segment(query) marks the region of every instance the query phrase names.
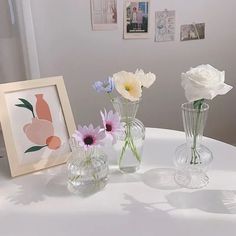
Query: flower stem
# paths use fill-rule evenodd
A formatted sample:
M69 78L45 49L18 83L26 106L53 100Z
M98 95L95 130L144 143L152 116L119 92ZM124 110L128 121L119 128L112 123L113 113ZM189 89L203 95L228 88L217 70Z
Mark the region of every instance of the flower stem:
M126 133L124 146L123 146L121 154L119 160L119 166L121 166L121 163L124 157L125 152L128 146L132 152L139 163L141 162L141 158L135 145L134 142L131 131L131 128L132 124L128 117L126 117L126 131L125 131Z
M141 159L135 146L131 132L131 122L129 122L128 127L129 132L128 133L128 141L129 141L128 143L131 150L136 158L140 163Z
M107 93L108 96L111 101L115 100L114 99L114 97L110 94L112 93Z
M197 142L197 138L199 130L200 121L199 121L201 109L202 105L203 105L204 99L202 99L194 101L193 105L194 109L197 109L197 115L196 120L195 127L193 131L193 144L191 148L191 159L190 164L195 164L199 164L201 162L199 153L197 151L196 146ZM198 158L199 162L199 163L197 161Z

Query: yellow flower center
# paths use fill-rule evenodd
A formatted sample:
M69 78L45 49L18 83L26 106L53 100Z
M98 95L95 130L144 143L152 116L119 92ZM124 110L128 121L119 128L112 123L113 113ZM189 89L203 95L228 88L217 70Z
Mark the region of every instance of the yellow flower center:
M123 87L125 87L125 90L129 92L132 88L133 87L128 84L127 84Z

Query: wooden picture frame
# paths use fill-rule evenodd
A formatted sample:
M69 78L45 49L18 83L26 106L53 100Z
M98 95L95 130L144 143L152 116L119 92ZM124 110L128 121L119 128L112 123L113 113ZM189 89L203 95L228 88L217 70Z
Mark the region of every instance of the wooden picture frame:
M12 177L36 171L64 163L68 160L69 155L71 151L69 145L68 141L70 137L75 130L75 124L64 82L62 76L53 77L31 80L2 84L0 84L0 117L3 135L9 163Z

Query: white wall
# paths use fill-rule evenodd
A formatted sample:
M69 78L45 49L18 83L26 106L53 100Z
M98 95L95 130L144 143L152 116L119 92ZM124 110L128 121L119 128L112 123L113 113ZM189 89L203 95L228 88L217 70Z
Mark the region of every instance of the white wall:
M21 50L20 42L16 25L12 23L9 6L8 4L8 0L0 0L0 83L2 83L20 80L24 80L25 76L24 65Z
M156 73L159 81L143 93L143 101L139 109L138 118L143 121L146 126L183 130L180 109L180 104L186 101L183 90L180 85L180 73L187 70L192 66L208 63L221 70L226 70L226 82L236 87L235 77L236 73L236 32L235 28L236 16L235 12L236 6L235 0L200 0L196 1L176 0L152 0L151 11L151 38L142 40L122 40L123 26L123 1L118 0L118 17L119 29L115 31L100 32L91 30L90 11L90 0L31 0L39 58L40 68L42 77L57 75L63 74L76 121L85 124L92 122L97 125L99 120L99 110L105 107L111 107L107 97L96 93L91 86L94 81L104 79L116 72L122 70L133 71L139 68ZM225 96L219 96L210 102L210 111L205 135L231 143L236 143L236 94L235 89ZM176 42L160 43L154 43L154 11L163 9L176 10ZM187 24L194 22L206 22L206 40L179 42L179 28L181 24Z

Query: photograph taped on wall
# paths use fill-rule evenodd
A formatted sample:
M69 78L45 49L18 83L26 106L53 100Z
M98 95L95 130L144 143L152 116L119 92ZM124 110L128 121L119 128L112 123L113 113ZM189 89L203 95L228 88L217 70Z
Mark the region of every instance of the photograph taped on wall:
M175 39L175 11L171 11L166 10L162 11L157 11L155 14L155 37L155 41L158 42L174 41Z
M146 38L149 38L149 22L150 16L149 18L150 12L150 1L148 0L139 1L135 0L127 0L125 1L124 2L124 39Z
M92 25L92 29L95 30L112 30L117 29L117 0L91 0L91 9Z
M193 23L191 24L185 25L181 25L180 34L180 40L183 41L193 40L204 39L205 37L205 23L196 23L198 24Z
M68 98L62 77L53 77L49 78L24 81L2 84L0 84L0 102L1 108L0 112L2 129L8 159L12 177L16 176L61 164L66 162L70 153L70 149L68 141L75 129L74 121Z

